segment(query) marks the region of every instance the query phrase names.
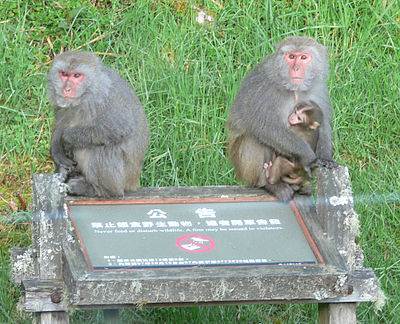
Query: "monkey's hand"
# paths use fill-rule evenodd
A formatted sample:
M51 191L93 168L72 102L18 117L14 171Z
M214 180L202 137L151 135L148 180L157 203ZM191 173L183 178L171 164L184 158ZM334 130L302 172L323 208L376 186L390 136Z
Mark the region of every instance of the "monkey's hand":
M310 164L303 167L307 174L311 177L311 169L318 167L324 167L330 169L336 168L340 165L339 164L332 160L322 159L317 159Z
M69 174L73 171L67 167L63 166L65 165L60 165L58 168L58 173L61 174L62 180L64 182L66 182L68 175Z
M65 181L67 177L75 168L77 163L74 161L70 159L63 154L56 154L58 155L52 157L56 165L56 169L55 172L61 174L64 181Z

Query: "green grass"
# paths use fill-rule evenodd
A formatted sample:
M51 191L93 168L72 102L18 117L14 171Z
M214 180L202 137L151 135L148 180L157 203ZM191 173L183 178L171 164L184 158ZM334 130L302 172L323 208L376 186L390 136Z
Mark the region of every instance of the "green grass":
M29 245L29 225L14 222L20 215L23 205L17 195L29 203L31 173L53 171L49 151L53 112L46 98L46 75L53 56L63 48L73 49L80 48L98 53L106 64L117 70L136 90L146 111L151 129L151 144L145 159L141 186L172 186L238 184L234 172L226 157L226 138L225 121L240 82L246 74L274 49L274 44L289 35L306 35L314 37L328 47L331 70L328 84L335 115L333 120L335 159L350 169L356 207L361 223L360 242L364 249L366 266L373 268L388 299L382 311L376 313L371 302L358 306L359 323L397 323L400 318L400 180L399 154L400 136L400 41L400 5L398 1L243 1L187 1L183 0L91 1L10 1L0 0L0 59L1 67L0 90L0 211L2 219L0 223L0 323L20 322L26 316L16 312L18 289L8 281L8 249L13 246ZM129 309L121 312L125 323L296 323L312 323L317 321L317 305L264 305L246 306L148 309ZM102 314L96 311L73 312L72 323L102 323ZM205 26L196 23L194 5L201 6L214 18L214 22Z

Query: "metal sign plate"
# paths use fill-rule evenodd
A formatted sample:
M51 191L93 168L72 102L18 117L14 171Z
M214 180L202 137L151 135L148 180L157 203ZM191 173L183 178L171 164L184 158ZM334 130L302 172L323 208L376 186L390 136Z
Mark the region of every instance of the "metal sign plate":
M322 263L323 260L309 234L294 203L286 203L268 200L256 196L230 199L219 198L179 199L159 199L92 201L68 201L70 216L80 241L88 263L93 271L106 270L148 268L192 267L294 264L309 264Z

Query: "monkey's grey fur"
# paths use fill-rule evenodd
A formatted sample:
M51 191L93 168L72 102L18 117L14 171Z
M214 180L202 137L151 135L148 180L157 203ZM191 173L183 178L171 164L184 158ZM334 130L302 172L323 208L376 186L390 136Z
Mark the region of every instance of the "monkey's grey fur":
M61 172L65 176L71 194L91 196L120 196L127 192L136 190L142 167L142 160L149 143L149 129L144 111L136 94L130 86L111 69L104 66L97 57L88 52L67 52L56 56L47 77L48 98L55 107L55 124L51 144L51 154L56 166L56 172ZM85 74L85 78L79 85L75 100L71 101L64 100L62 92L62 83L58 73L64 70L77 70Z
M230 131L228 139L229 143L229 157L236 170L239 178L252 186L263 187L280 199L287 200L291 199L294 193L293 188L287 183L270 184L267 181L263 167L264 163L272 161L275 157L275 152L281 155L298 160L303 167L308 168L319 160L326 161L332 161L332 138L331 121L332 109L326 84L329 69L325 48L313 39L306 37L289 37L276 45L277 51L269 56L244 79L229 113L228 124ZM290 129L288 122L288 117L298 102L313 100L323 110L323 121L319 129L319 138L315 153L307 142ZM289 77L289 67L284 58L285 52L305 50L311 52L313 58L307 69L305 80L302 84L298 85L291 83Z

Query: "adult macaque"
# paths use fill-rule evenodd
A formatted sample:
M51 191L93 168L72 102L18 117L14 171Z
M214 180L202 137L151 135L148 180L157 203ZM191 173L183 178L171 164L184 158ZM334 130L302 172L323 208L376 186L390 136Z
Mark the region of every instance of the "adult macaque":
M289 116L288 121L291 129L308 143L314 151L318 141L319 131L318 129L323 119L323 113L318 105L311 101L307 103L301 103L296 106L294 112ZM301 187L308 179L308 174L300 164L295 160L291 160L282 156L277 156L274 160L264 164L264 168L266 171L266 177L269 184L276 184L281 180L289 184L298 185Z
M331 127L330 123L332 112L326 81L328 74L328 65L325 48L313 39L306 37L289 37L277 45L277 51L269 56L244 79L229 113L228 124L230 131L228 139L229 143L229 157L240 179L253 186L262 187L282 200L288 200L292 198L294 191L288 183L269 184L265 176L264 163L268 163L274 159L274 153L296 159L300 165L308 170L317 163L333 166L332 158ZM299 102L303 102L313 100L321 109L323 113L323 119L319 131L319 136L315 152L309 144L289 127L288 118L293 109Z
M48 96L50 101L55 107L55 124L52 136L51 147L51 155L56 167L56 172L62 173L69 187L69 194L92 196L120 196L127 192L136 190L142 167L142 160L149 144L149 129L144 111L136 94L128 83L121 79L115 71L103 65L97 57L88 52L66 52L55 57L47 79Z

